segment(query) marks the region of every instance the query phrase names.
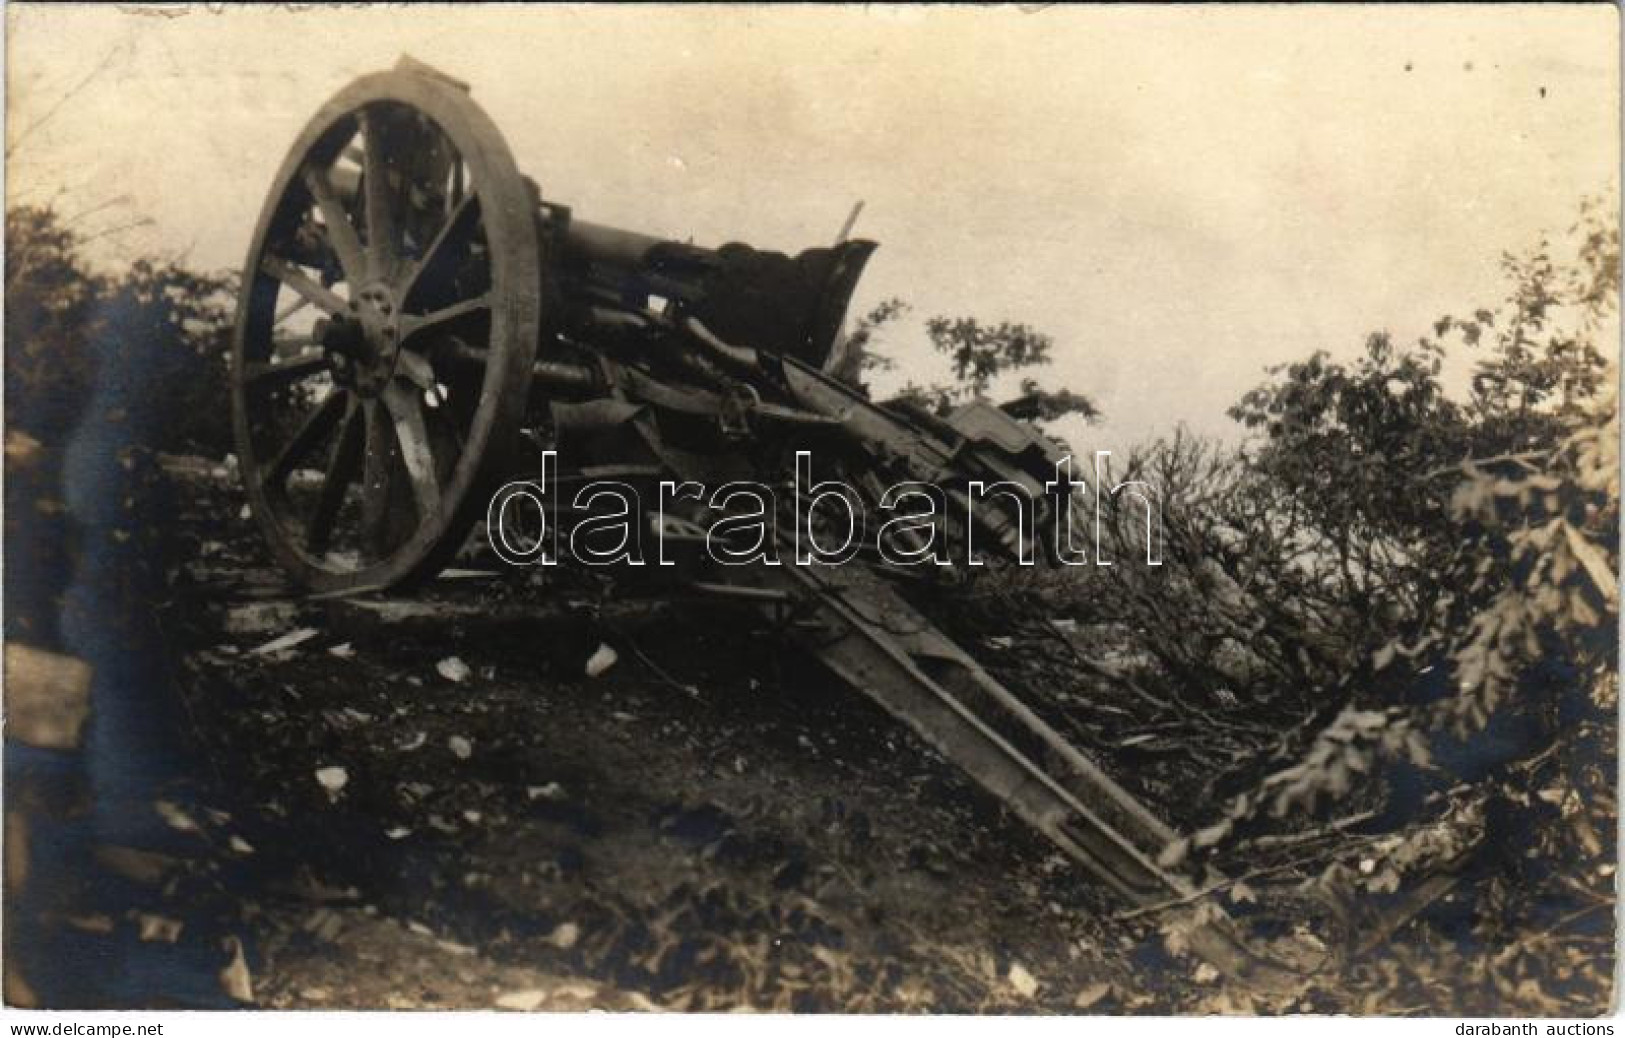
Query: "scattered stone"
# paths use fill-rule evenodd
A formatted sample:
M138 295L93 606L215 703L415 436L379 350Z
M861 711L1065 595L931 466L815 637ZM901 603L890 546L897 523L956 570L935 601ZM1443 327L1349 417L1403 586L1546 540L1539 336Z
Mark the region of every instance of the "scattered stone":
M443 678L454 683L461 683L469 679L472 673L471 668L457 656L450 656L439 661L436 665L436 671Z
M317 636L319 632L315 628L305 627L289 632L258 647L251 652L256 655L269 655L288 651Z
M585 674L591 678L597 678L614 666L618 660L618 655L614 649L606 644L601 644L587 660L585 666Z
M346 727L370 724L373 719L372 715L368 714L353 707L345 707L339 714Z
M540 799L556 802L566 799L566 792L560 783L553 781L541 786L527 786L527 798L532 801Z
M24 432L9 429L5 432L4 445L4 455L6 462L15 467L23 467L31 464L41 453L43 445L38 439Z
M533 1011L539 1008L546 1002L548 997L547 992L537 989L527 989L504 993L495 1000L496 1008L514 1011L527 1012Z
M1112 985L1107 982L1098 982L1085 987L1079 992L1074 1001L1074 1008L1081 1010L1086 1010L1092 1007L1112 993Z
M348 774L345 768L338 766L328 766L318 769L315 773L316 779L331 796L337 796L348 783Z
M1010 967L1007 977L1010 984L1022 997L1031 998L1037 993L1040 984L1033 975L1022 965L1014 962Z
M232 835L229 839L228 844L231 850L239 854L245 855L254 853L254 847L240 836Z
M447 744L452 753L457 757L465 760L471 757L473 750L471 740L459 735L454 735L448 738Z
M227 937L225 943L227 950L231 957L227 964L218 975L222 988L228 996L240 1002L252 1003L254 999L251 974L248 968L240 939L233 935Z
M196 821L183 810L171 802L164 800L154 801L154 808L157 814L172 828L182 832L192 833L199 832L200 828Z
M549 943L562 950L568 950L576 944L580 936L580 929L578 925L572 922L566 922L558 925L552 932L547 939Z
M338 658L351 658L355 656L355 651L350 642L345 642L329 647L326 651L331 655Z

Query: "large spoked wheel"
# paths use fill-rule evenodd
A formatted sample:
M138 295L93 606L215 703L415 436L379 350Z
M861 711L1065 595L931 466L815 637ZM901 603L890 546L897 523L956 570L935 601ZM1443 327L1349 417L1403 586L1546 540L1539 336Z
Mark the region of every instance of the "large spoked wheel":
M539 334L542 268L533 196L496 127L458 85L421 71L398 70L360 78L330 101L308 125L282 166L261 216L245 265L232 359L235 430L240 464L252 510L276 558L298 582L320 593L398 586L434 575L461 546L519 431Z

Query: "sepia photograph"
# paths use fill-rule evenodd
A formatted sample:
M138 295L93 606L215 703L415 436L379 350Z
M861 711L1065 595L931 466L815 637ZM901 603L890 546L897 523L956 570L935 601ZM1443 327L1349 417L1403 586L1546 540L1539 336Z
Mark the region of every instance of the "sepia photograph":
M1603 1018L1615 1003L1620 591L1620 31L1615 5L45 4L5 7L3 1014L11 1025L89 1026L89 1010L213 1010L472 1010L475 1029L524 1013L1447 1018L1457 1034L1613 1034Z

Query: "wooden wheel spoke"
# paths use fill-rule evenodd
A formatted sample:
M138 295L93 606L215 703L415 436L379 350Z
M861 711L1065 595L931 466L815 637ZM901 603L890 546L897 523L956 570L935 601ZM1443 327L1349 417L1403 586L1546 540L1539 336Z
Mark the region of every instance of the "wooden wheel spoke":
M401 460L408 474L421 519L427 520L437 512L440 506L441 490L427 422L419 394L399 382L393 382L386 386L381 396L392 420Z
M268 254L261 259L260 268L262 272L278 280L306 300L329 314L339 314L347 308L346 301L328 288L315 281L291 263L276 256Z
M482 311L490 311L493 301L488 293L474 298L458 302L427 314L403 314L401 318L401 332L403 339L420 333L426 330L452 322Z
M360 284L366 277L366 259L360 241L345 209L334 193L326 172L312 165L306 165L303 171L303 181L322 214L329 242L338 258L346 279L353 285Z
M404 156L406 180L401 189L408 214L405 220L419 247L441 223L448 209L447 183L452 164L461 161L452 142L429 120L419 112L412 117L397 120L392 143L398 156Z
M329 370L326 358L320 355L308 355L293 358L278 364L252 362L245 364L243 374L244 382L259 389L277 388Z
M349 490L360 470L365 443L365 415L357 400L352 397L348 401L338 444L327 467L317 503L306 528L307 551L319 557L326 553L338 515Z
M389 277L394 267L398 249L397 204L389 167L387 133L381 113L375 108L362 112L361 123L364 151L363 162L364 200L367 229L369 268L374 277Z
M398 456L388 415L378 400L369 398L363 405L364 439L364 458L362 492L362 536L366 548L375 554L382 554L388 547L386 540L389 523L390 493Z
M288 318L311 304L307 297L299 296L292 301L275 315L272 323L274 327L280 324Z
M489 351L471 343L459 336L453 334L441 337L434 355L437 359L462 368L484 368L490 359Z
M479 209L476 195L466 195L457 201L424 251L402 282L401 299L410 302L417 288L427 275L446 275L444 267L456 258L460 251L466 249L479 220Z
M421 390L432 390L436 384L436 374L430 361L423 355L402 350L397 359L395 373Z
M344 394L332 393L327 396L310 412L266 468L262 480L267 488L279 488L299 464L311 455L337 423L346 408Z

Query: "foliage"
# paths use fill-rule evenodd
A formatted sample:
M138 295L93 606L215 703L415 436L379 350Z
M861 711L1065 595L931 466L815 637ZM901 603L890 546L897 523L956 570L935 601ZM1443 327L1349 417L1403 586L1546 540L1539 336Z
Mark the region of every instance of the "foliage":
M1532 683L1542 665L1556 660L1595 683L1599 665L1611 670L1616 653L1618 503L1617 398L1597 344L1612 324L1618 298L1598 276L1617 267L1618 240L1601 209L1588 205L1574 263L1559 268L1544 241L1530 255L1505 260L1513 291L1499 313L1477 310L1468 329L1498 329L1489 340L1470 330L1466 344L1489 352L1477 362L1469 400L1460 406L1446 396L1438 378L1439 342L1424 340L1410 356L1375 347L1353 372L1328 364L1296 368L1280 383L1250 395L1237 412L1270 432L1253 464L1305 500L1309 529L1339 564L1321 580L1342 596L1346 621L1378 639L1363 662L1373 677L1403 656L1409 673L1389 674L1352 693L1378 707L1407 706L1409 722L1426 733L1446 729L1461 738L1486 728L1500 710L1539 713L1532 748L1557 732L1562 697ZM1337 766L1308 770L1324 778L1331 794L1343 783ZM1386 375L1404 386L1382 401L1374 383ZM1414 737L1400 740L1416 763L1427 763ZM1347 712L1321 739L1331 739L1359 711ZM1464 327L1460 320L1441 319L1435 330ZM1433 682L1417 680L1435 670L1445 677ZM1310 471L1313 467L1337 474L1331 481ZM1379 597L1399 609L1375 610ZM1365 460L1380 456L1380 474Z
M911 306L899 298L893 297L881 301L857 321L846 337L844 351L846 362L840 376L854 382L861 380L862 375L872 371L890 371L895 369L895 361L876 347L877 339L884 326L898 320L910 311Z
M952 381L921 384L910 379L892 400L940 416L945 416L964 401L986 398L993 380L1001 375L1051 363L1052 338L1024 323L983 324L975 318L934 316L925 321L924 330L935 352L948 359ZM896 371L896 361L879 347L884 326L899 321L911 311L910 305L896 297L883 300L857 321L846 342L840 376L857 383L865 373ZM1019 397L1000 406L1022 420L1045 422L1073 414L1092 421L1101 415L1098 408L1088 396L1068 389L1046 390L1033 378L1022 379Z
M1086 396L1067 389L1045 390L1033 378L1024 378L1021 383L1021 395L1001 405L1002 409L1016 419L1039 422L1053 421L1068 415L1076 415L1090 421L1100 418L1100 412L1092 400Z
M95 372L89 340L99 332L100 305L109 285L105 278L91 272L81 253L79 237L46 209L20 207L7 210L5 319L7 332L5 398L8 429L23 430L40 442L55 441L73 424L94 384Z
M95 393L102 394L100 411L126 416L142 446L166 450L190 449L217 456L230 449L227 370L233 284L229 277L195 273L174 260L141 259L116 276L97 272L85 256L85 242L50 209L23 206L7 210L6 373L7 425L60 449Z
M1328 900L1429 904L1458 879L1474 885L1473 945L1431 934L1357 979L1369 989L1425 991L1445 1010L1589 1012L1607 1003L1608 959L1598 960L1612 905L1619 562L1617 369L1609 360L1618 320L1619 238L1612 205L1589 200L1567 238L1502 258L1509 289L1502 304L1442 318L1410 347L1379 331L1347 362L1321 352L1275 369L1230 412L1254 437L1234 452L1179 435L1134 453L1113 480L1139 477L1158 489L1164 508L1164 567L1111 566L1088 581L1092 617L1133 632L1149 666L1136 679L1226 722L1271 718L1284 736L1213 783L1231 796L1222 817L1165 849L1169 867L1240 852L1267 832L1301 829L1332 808L1363 809L1364 830L1311 884ZM1121 560L1143 536L1137 513L1107 505L1102 552ZM1450 991L1435 990L1438 975L1457 978Z
M1053 340L1023 323L1002 322L995 326L985 326L973 318L949 318L938 316L926 321L927 333L935 350L949 358L956 381L962 393L975 396L984 395L992 378L1004 372L1049 363Z
M102 305L108 363L117 366L116 391L143 427L132 431L139 443L161 450L183 450L218 457L231 449L229 363L234 281L231 277L196 273L176 263L139 259L113 284Z

